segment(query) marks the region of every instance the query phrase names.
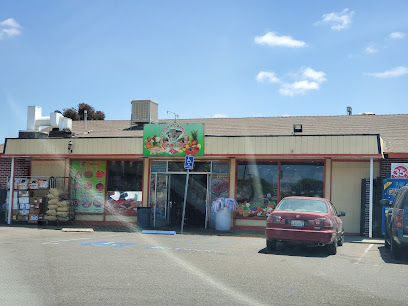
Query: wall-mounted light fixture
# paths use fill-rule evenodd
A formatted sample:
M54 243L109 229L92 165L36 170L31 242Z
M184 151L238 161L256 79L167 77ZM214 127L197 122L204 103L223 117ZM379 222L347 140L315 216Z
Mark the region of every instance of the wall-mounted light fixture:
M293 127L293 133L301 133L302 131L302 124L294 124Z
M71 154L72 152L73 141L72 143L71 139L68 143L68 153Z

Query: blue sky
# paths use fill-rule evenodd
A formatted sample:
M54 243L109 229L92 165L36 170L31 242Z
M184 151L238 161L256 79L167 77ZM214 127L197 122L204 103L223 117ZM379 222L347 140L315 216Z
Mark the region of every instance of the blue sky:
M380 114L406 113L408 92L408 1L179 1L14 1L2 0L0 4L0 102L2 109L0 116L0 139L18 137L18 131L26 128L27 105L43 106L43 115L85 102L106 113L106 119L130 120L131 99L151 99L159 102L159 119L174 118L170 111L177 113L180 118L241 117L259 116L346 115L346 106L352 106L354 114L365 112Z

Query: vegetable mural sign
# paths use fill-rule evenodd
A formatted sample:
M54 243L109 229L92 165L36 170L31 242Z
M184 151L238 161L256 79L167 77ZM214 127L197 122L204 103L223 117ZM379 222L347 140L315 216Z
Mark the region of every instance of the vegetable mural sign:
M106 177L106 161L72 161L71 171L72 183L71 189L72 195L76 202L76 212L99 213L103 213L104 208Z
M204 156L204 124L179 124L176 123L172 124L146 124L144 127L144 134L143 138L144 142L143 153L144 156L184 156L188 155L197 156Z

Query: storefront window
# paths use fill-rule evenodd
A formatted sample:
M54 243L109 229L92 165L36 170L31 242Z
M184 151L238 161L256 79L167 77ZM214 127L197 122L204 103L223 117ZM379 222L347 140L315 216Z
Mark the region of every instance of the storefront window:
M237 199L239 206L237 210L237 215L247 217L261 217L268 216L276 205L277 197L278 167L278 162L238 162L237 173Z
M107 212L113 214L117 213L122 214L135 215L138 207L142 206L142 190L143 168L143 161L111 161L108 165L108 191Z
M281 198L288 196L298 196L319 197L323 197L324 173L324 162L281 162L281 179L280 184Z
M229 163L226 161L214 161L212 164L212 168L211 189L211 202L220 197L224 197L224 198L228 197L229 191Z

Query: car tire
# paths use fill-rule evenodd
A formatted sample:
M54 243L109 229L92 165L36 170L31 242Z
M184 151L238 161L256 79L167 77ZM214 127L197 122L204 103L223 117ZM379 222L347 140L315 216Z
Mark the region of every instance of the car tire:
M342 246L344 243L344 231L341 235L339 240L338 241L338 246Z
M400 254L400 247L395 241L392 237L391 239L391 243L390 247L391 251L391 256L395 259L399 258Z
M388 242L389 238L388 233L387 235L387 231L384 236L385 241L384 242L384 247L387 249L391 248L390 247L390 243Z
M277 241L275 240L267 240L266 243L266 248L271 251L276 249L277 243Z
M336 239L333 243L326 245L326 247L328 255L336 255L337 251L337 248L338 242Z

